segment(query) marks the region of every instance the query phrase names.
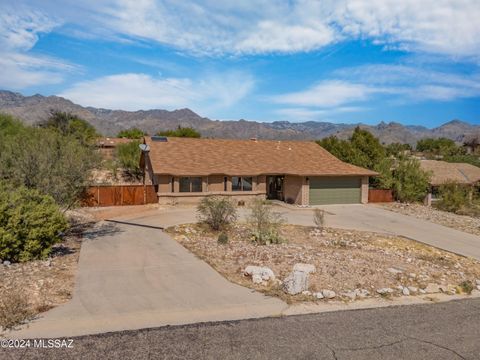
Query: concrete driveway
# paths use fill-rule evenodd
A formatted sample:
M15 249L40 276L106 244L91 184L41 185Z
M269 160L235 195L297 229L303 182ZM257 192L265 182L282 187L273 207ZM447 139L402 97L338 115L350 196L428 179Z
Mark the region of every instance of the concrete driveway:
M176 324L241 319L280 315L287 305L279 300L265 296L252 290L230 283L204 262L196 257L159 229L137 226L107 223L100 223L99 227L87 235L82 247L73 299L68 303L51 310L22 330L10 334L11 337L21 337L25 338L71 336Z
M462 255L472 257L480 260L480 237L410 216L404 215L390 211L376 205L353 205L336 205L318 206L326 211L326 226L347 229L385 233L399 235ZM130 221L157 226L169 226L196 221L194 208L180 208L164 209L153 214L134 219L130 216ZM313 226L313 209L294 208L279 206L275 206L275 210L283 214L289 223L308 226ZM240 217L244 218L247 213L246 209L240 209Z

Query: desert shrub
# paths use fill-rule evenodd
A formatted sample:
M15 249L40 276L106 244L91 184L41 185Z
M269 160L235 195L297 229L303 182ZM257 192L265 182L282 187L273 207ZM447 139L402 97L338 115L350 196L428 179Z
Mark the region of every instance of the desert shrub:
M314 222L318 228L323 228L323 227L325 223L325 211L321 209L316 208L315 210L314 208L314 212L313 216Z
M40 194L37 190L20 187L14 188L4 183L0 183L0 258L4 260L15 261L26 261L34 259L41 259L47 257L50 252L53 245L61 240L61 233L65 231L68 226L67 221L52 197Z
M138 128L134 127L133 128L125 129L126 130L121 130L117 135L118 138L139 139L143 138L143 137L145 134L145 132Z
M121 144L116 147L116 157L118 160L119 166L125 170L129 176L135 178L139 178L142 174L142 170L140 166L141 149L139 148L140 142L138 141L132 141L128 143Z
M198 131L191 127L183 127L179 125L175 130L169 130L159 131L155 134L159 136L176 137L201 138L201 134Z
M225 233L223 232L219 234L217 241L220 244L227 244L229 240L228 235Z
M33 318L33 312L27 300L27 296L19 289L14 288L0 292L0 327L4 330L10 330L30 319Z
M83 144L74 137L61 134L58 130L26 127L21 133L9 135L0 140L0 179L6 179L11 183L20 184L33 189L38 189L41 193L51 195L59 205L65 208L69 208L75 205L80 199L90 181L91 172L99 163L99 158L93 147Z
M283 243L283 239L280 235L280 227L285 221L281 214L274 212L270 204L260 199L255 199L249 206L250 213L247 218L248 225L253 241L263 245Z
M197 207L197 216L200 221L209 225L211 229L217 231L237 220L237 212L233 202L230 198L214 196L209 196L204 198L203 198Z
M452 212L457 212L468 204L469 200L469 189L455 182L450 182L442 185L439 189L439 193L440 199L436 204L439 209Z
M474 286L472 282L468 280L466 280L459 284L459 286L464 293L469 294L474 290Z
M430 175L431 174L421 169L419 160L413 159L407 159L405 158L400 160L394 171L394 182L393 187L396 198L402 202L414 202L423 200L427 193L429 184Z

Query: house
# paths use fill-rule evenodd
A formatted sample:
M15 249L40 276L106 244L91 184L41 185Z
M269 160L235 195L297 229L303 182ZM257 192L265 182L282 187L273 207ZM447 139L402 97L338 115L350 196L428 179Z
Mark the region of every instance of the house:
M238 140L177 138L154 136L144 138L145 145L140 164L144 169L146 183L156 185L160 203L194 203L207 195L222 195L245 201L254 197L280 200L289 203L301 205L362 203L368 203L368 192L369 176L378 175L375 172L342 162L313 141Z
M476 166L466 163L453 163L435 160L421 160L420 163L422 170L430 172L431 175L429 185L430 183L430 189L425 202L429 206L433 197L436 195L440 186L446 183L453 182L463 185L472 187L476 185L480 182L480 168Z

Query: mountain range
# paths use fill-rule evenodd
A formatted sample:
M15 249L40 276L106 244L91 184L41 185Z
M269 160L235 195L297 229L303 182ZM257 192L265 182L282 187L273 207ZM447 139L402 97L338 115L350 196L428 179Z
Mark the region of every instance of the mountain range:
M56 96L43 96L38 94L31 96L26 96L10 91L0 90L0 112L10 114L31 125L47 119L52 110L72 113L91 123L99 132L106 136L113 136L121 130L133 127L138 127L147 133L152 134L159 130L173 129L179 126L189 126L198 130L204 137L227 138L248 138L294 140L320 139L331 135L335 135L341 138L348 138L357 125L368 130L378 137L382 143L390 143L395 142L415 144L419 139L427 137L445 137L461 143L465 137L480 132L480 126L470 124L460 120L453 120L433 129L421 126L405 125L393 122L386 123L382 122L377 125L353 124L342 124L311 121L298 123L285 121L263 122L240 120L213 120L199 115L189 109L183 109L171 111L157 109L133 111L114 110L80 106L67 99Z

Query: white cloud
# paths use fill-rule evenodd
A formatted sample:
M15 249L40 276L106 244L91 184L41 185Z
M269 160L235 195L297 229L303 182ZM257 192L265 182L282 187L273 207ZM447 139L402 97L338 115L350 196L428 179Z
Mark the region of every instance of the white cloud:
M245 97L254 88L254 78L248 74L237 72L231 72L223 74L216 74L197 79L181 78L156 78L149 75L133 73L112 75L99 78L92 80L79 82L59 95L85 106L89 106L128 110L152 109L157 108L174 110L179 108L190 107L203 113L208 114L218 109L226 108L235 104Z
M480 53L480 8L478 0L345 0L296 0L292 1L272 0L177 1L165 0L108 0L104 1L88 0L82 1L64 0L60 6L55 0L43 0L41 6L61 15L66 21L80 26L86 31L103 36L115 36L119 39L129 37L154 41L194 53L214 55L225 54L287 53L309 51L343 40L368 39L380 44L385 44L386 49L398 48L412 51L478 58Z
M62 72L74 70L74 66L60 60L50 57L42 55L33 55L27 52L36 44L40 33L49 32L59 23L40 12L25 6L21 6L13 8L4 4L0 6L0 47L1 51L0 62L0 87L18 89L40 84L53 84L61 82L63 78Z
M293 108L282 108L275 111L275 113L279 115L283 118L296 122L315 121L321 120L339 113L346 113L359 112L367 110L366 108L362 107L357 107L351 106L349 107L342 107L327 109L316 109L299 107Z
M305 90L283 94L271 97L271 100L276 103L300 106L323 107L333 107L348 103L356 102L366 100L370 94L377 90L366 85L337 80L325 80Z

